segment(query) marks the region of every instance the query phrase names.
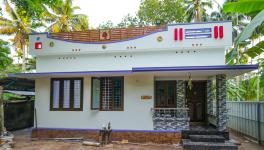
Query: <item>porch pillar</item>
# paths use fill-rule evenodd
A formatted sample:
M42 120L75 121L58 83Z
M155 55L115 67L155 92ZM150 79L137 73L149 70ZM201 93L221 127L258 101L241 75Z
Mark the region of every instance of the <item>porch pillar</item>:
M186 107L186 103L185 96L186 95L185 92L186 87L184 86L186 86L185 81L181 80L177 80L177 108L184 108Z
M226 75L222 74L218 74L220 75L216 75L216 96L217 104L216 102L217 112L216 110L217 116L217 126L218 130L222 131L227 129L227 117L226 100Z
M177 111L177 118L178 116L179 120L177 120L177 125L176 123L177 129L189 129L189 122L190 120L188 115L188 111L186 107L186 81L182 80L177 80L177 108L180 108ZM184 109L181 109L182 108Z
M213 102L214 98L213 85L213 81L211 80L207 80L207 114L210 116L214 115L213 114Z

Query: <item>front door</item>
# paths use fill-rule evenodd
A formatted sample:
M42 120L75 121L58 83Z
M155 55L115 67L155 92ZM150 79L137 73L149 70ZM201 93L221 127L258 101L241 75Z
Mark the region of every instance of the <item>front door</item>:
M187 82L186 85L186 94L187 104L189 108L189 113L191 123L192 122L204 122L205 120L205 116L206 112L205 107L206 109L206 82L204 81L192 81L192 88L189 88Z
M155 108L176 108L176 81L155 81Z

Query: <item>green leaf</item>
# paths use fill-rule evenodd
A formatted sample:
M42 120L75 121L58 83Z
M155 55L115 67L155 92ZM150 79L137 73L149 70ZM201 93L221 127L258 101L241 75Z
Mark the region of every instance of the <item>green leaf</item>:
M258 12L264 9L264 0L241 0L237 2L230 2L226 3L223 7L224 12L229 12L246 13L246 14L251 13Z
M248 49L243 53L246 54L252 58L254 58L264 52L264 41L262 41L260 42L254 46Z
M231 51L226 54L226 64L233 65L234 63L233 64L234 61L237 57L237 52L236 48L233 48Z
M255 30L256 28L257 27L263 23L264 19L264 10L262 10L262 11L258 13L248 25L247 25L239 36L237 40L235 41L235 45L237 45L241 42L246 40L249 39Z

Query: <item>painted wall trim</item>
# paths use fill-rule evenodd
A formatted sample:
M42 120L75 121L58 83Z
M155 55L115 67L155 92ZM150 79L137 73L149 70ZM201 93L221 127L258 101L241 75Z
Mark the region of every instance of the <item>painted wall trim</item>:
M24 77L48 75L86 75L110 74L131 74L134 72L145 72L164 71L186 71L211 70L254 70L258 69L259 65L258 64L254 64L254 65L226 65L206 66L185 66L165 67L133 67L132 70L122 70L102 71L90 71L70 72L49 72L29 73L20 73L10 74L7 76L12 77L17 77L24 76Z
M92 74L90 75L95 74L131 74L132 72L132 70L116 70L112 71L88 71L72 72L48 72L32 73L20 73L10 74L7 76L12 77L16 77L22 75L34 76L49 75L77 75Z
M224 21L215 21L201 22L196 22L186 23L182 23L168 24L168 26L184 25L200 24L204 24L217 23L222 23L233 22L230 20L226 20Z
M132 71L135 72L141 72L158 71L187 71L204 70L244 70L251 69L253 70L258 69L259 64L254 64L256 65L226 65L208 66L186 66L168 67L138 67L132 68Z

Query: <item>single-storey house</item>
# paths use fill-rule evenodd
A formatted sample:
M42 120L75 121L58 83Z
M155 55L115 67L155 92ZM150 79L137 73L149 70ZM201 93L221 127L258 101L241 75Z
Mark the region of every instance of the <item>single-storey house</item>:
M197 126L199 130L211 130L228 133L227 128L226 91L226 79L240 75L258 68L258 65L225 65L225 53L232 45L232 22L228 21L217 22L183 23L166 25L126 28L119 28L104 30L97 30L51 33L35 33L30 35L30 54L37 58L36 73L22 73L10 75L18 77L35 79L36 100L35 105L35 126L31 136L38 137L77 137L98 138L98 130L110 122L113 130L112 135L113 140L125 140L138 142L177 143L185 136L182 132L190 131Z

